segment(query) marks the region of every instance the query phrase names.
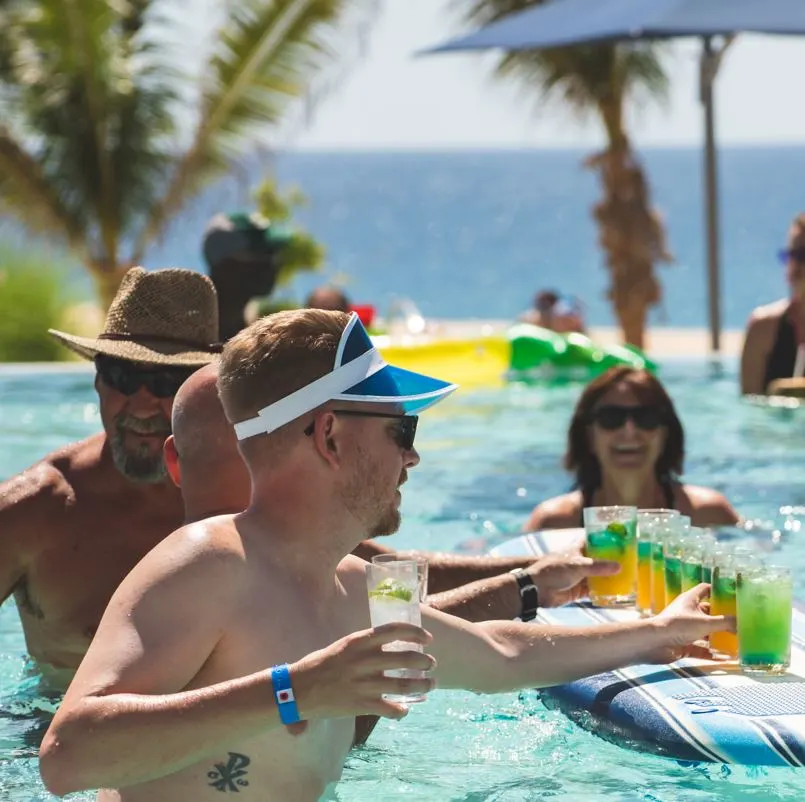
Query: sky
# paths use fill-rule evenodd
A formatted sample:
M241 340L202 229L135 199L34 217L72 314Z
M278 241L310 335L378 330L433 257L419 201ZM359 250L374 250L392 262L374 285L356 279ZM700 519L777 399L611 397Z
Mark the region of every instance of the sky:
M332 73L338 76L325 100L317 104L308 125L286 130L279 145L309 149L403 149L559 147L596 147L601 141L601 132L595 121L579 122L558 107L540 108L513 87L491 80L489 54L448 54L417 58L416 52L463 31L455 6L461 0L376 0L378 10L362 55L354 46L346 48L345 68ZM722 145L805 143L805 112L802 101L802 76L805 72L805 39L741 36L726 56L717 83L717 136ZM632 110L629 129L640 147L695 146L702 142L702 118L698 95L698 42L687 40L669 46L668 67L674 78L668 105Z

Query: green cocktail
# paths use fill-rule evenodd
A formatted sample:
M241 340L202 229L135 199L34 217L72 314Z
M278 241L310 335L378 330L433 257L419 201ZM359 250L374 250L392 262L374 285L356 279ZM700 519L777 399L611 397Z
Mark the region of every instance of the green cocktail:
M652 613L656 614L662 611L665 606L665 584L664 561L664 546L662 540L656 540L652 545L652 565L651 588L651 609Z
M664 556L665 588L665 602L666 606L672 603L682 591L682 552L684 541L683 537L679 535L671 535L665 539Z
M616 561L620 566L620 572L610 576L588 577L591 601L601 606L611 606L635 603L637 579L637 547L636 520L637 510L633 507L599 507L584 509L584 516L586 535L586 553L590 558Z
M705 581L709 583L711 575L708 568L707 572L707 579L705 579L705 564L709 555L715 547L715 538L704 529L691 528L689 538L683 543L681 558L681 591L684 592Z
M649 535L641 539L638 535L638 564L637 581L636 604L638 610L642 613L647 614L651 612L651 581L652 559L652 543Z
M715 562L712 573L711 602L711 615L718 615L735 616L737 607L736 588L737 567L734 558L727 556L721 556ZM727 656L736 657L738 647L736 635L729 632L715 632L710 635L710 645L713 650Z
M650 564L646 566L649 572L649 609L651 613L659 613L665 606L664 551L664 540L670 534L677 531L680 514L675 510L658 508L654 509L639 509L638 514L638 525L641 535L645 534L651 542ZM638 606L640 603L640 574L638 580Z
M681 591L684 592L696 586L702 582L703 571L701 563L693 561L683 561L681 567Z
M782 673L790 666L792 607L793 599L791 574L789 568L774 566L762 566L739 570L737 577L738 653L741 669L748 673Z

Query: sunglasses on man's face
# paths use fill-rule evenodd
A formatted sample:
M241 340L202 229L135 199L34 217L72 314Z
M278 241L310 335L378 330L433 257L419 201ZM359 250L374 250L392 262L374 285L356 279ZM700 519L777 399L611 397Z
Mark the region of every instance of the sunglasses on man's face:
M396 422L393 428L392 435L394 441L401 449L409 451L413 449L419 416L413 415L401 415L392 413L370 412L355 410L331 410L332 414L339 416L370 417L392 419ZM307 427L304 433L308 436L313 434L315 427L315 421Z
M663 425L664 421L664 415L657 407L645 405L628 406L624 405L605 405L594 410L591 416L591 421L603 429L609 431L615 431L622 428L629 419L641 430L652 431Z
M162 399L174 396L184 382L193 373L192 369L165 367L144 367L132 361L101 356L95 358L96 370L102 381L110 388L126 396L132 396L143 386L155 397Z

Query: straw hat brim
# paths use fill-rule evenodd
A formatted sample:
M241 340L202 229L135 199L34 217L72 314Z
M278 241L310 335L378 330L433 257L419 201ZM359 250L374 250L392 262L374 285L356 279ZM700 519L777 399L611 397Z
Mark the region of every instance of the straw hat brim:
M148 364L181 367L201 367L215 360L219 356L217 352L198 350L190 350L186 345L175 343L150 343L146 337L139 341L125 340L110 340L72 335L53 329L48 329L50 334L68 348L85 359L92 360L99 354L121 359Z

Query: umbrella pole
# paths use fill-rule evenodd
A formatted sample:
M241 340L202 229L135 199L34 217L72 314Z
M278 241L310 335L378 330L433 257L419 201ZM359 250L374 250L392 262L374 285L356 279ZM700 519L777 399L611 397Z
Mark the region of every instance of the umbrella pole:
M713 48L712 37L704 37L700 69L700 96L704 113L705 143L704 161L705 171L705 221L707 236L707 254L709 319L711 350L715 353L720 352L721 319L720 306L719 201L717 187L717 160L715 142L715 129L713 91L713 85L719 60Z

